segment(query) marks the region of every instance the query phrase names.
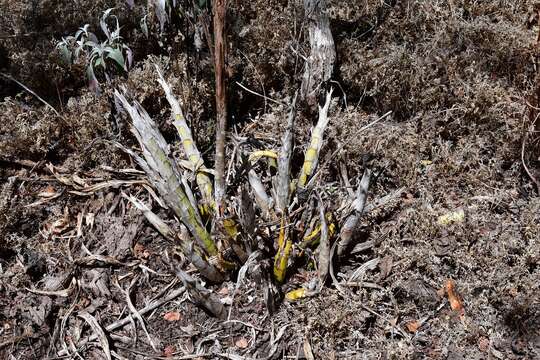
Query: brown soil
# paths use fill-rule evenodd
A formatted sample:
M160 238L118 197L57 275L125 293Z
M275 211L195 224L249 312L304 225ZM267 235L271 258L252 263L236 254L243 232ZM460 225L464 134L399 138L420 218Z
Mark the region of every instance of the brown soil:
M346 191L339 165L345 163L351 184L357 184L367 155L381 172L370 192L370 203L402 188L399 197L365 215L354 239L362 247L335 266L339 289L331 282L318 295L293 302L279 301L275 312L268 311L263 292L249 272L240 284L235 276L223 284L206 284L227 306L231 321L217 320L195 305L186 293L142 315L155 349L137 320L105 334L114 357L131 359L184 358L275 359L540 359L540 197L532 177L540 180L540 156L537 132L523 136L536 116L538 5L532 1L347 0L331 1L329 12L338 55L330 128L323 151L321 169L326 191L334 191L329 208L338 208ZM103 359L103 345L96 340L83 345L82 340L97 332L82 315L88 312L103 328L130 314L125 290L138 310L181 286L170 266L182 262L174 245L164 238L121 195L121 191L146 197L142 173L122 170L137 168L130 158L112 144L114 140L134 149L138 148L126 119L116 113L112 92L124 85L156 121L175 151L179 146L166 101L158 85L152 63L159 63L185 107L201 151L212 162L214 121L213 68L207 44L198 53L193 46L193 25L179 17L167 25L162 38L150 7L148 40L140 31L139 20L147 10L145 4L130 9L125 1L82 2L76 9L69 0L17 2L0 0L0 71L22 82L58 110L59 116L7 78L0 77L0 354L2 359L54 359L66 348L74 358ZM242 89L237 83L287 105L299 85L303 61L297 54L308 53L300 2L258 1L232 1L229 13L229 102L231 124L240 135L254 137L258 147L276 148L286 122L287 108ZM98 98L86 88L83 67L62 65L54 48L56 41L88 22L97 32L99 13L116 4L125 41L135 52L134 68L102 84L103 92ZM295 134L297 144L305 144L315 116L303 108ZM282 292L299 287L317 276L313 268L292 272ZM176 228L174 217L163 209L158 214ZM391 114L367 129L360 130L390 110ZM444 288L453 280L457 299ZM90 191L80 190L100 182L104 187ZM353 284L346 282L355 273L362 277ZM456 220L445 223L444 219L457 214Z

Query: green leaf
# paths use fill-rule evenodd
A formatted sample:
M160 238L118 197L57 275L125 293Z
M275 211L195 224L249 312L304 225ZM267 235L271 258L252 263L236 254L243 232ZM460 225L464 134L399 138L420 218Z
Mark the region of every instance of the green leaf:
M75 39L78 39L83 36L80 35L84 35L86 37L90 36L89 35L89 31L88 30L90 25L89 24L85 24L84 26L79 28L79 29L75 34Z
M113 8L109 8L103 12L103 15L100 20L100 26L103 32L107 37L109 40L111 37L110 31L106 22L107 18L108 18L111 11L115 9Z
M105 67L104 66L104 63L103 58L97 58L96 62L95 60L95 65L96 67L101 66Z
M80 54L80 53L83 49L84 48L80 45L76 47L74 51L74 58L77 59L79 58Z
M121 50L114 48L106 48L107 56L107 58L110 58L116 62L122 69L126 71L127 70L125 66L125 60Z
M68 65L72 63L72 56L71 51L70 51L65 43L61 43L57 46L60 51L63 61Z

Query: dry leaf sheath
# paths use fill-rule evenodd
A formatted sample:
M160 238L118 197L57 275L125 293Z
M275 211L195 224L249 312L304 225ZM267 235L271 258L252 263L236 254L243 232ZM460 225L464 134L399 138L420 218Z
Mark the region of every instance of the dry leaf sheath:
M154 122L143 108L136 102L130 104L123 94L116 90L115 95L121 102L124 108L129 114L133 122L132 130L140 144L144 157L143 161L139 156L138 161L150 178L167 204L188 228L200 246L210 255L217 255L217 248L209 233L200 221L200 216L197 209L193 207L185 191L181 179L180 171L175 160L171 157L168 145Z

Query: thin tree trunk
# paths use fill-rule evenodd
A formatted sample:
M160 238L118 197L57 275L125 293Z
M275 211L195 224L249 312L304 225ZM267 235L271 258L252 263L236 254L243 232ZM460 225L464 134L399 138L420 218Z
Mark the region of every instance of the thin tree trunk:
M336 52L333 37L330 28L329 18L326 12L326 0L304 0L304 5L305 17L308 23L309 34L311 53L307 60L303 76L301 88L301 96L312 106L316 105L321 86L322 84L330 79L332 75L336 58Z
M214 0L213 4L214 18L213 16L214 28L214 36L215 52L214 50L215 64L216 98L216 113L217 117L216 132L215 180L215 194L216 208L218 217L223 217L225 206L225 193L226 189L225 178L225 137L227 113L226 102L225 59L225 53L226 49L224 35L227 0Z

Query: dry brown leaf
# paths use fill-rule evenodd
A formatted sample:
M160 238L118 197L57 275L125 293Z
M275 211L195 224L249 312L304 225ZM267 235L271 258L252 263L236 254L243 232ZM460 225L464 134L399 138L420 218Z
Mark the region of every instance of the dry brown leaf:
M135 257L144 259L148 259L149 258L151 254L145 247L145 246L139 243L136 243L133 249Z
M50 236L59 235L68 229L70 225L69 212L67 207L66 207L62 218L58 219L53 222L49 224L45 224L42 232L44 237L48 238Z
M63 232L69 225L69 220L65 218L62 218L55 221L51 224L49 228L51 232L52 233L57 235Z
M174 356L174 354L176 350L174 346L170 345L169 345L165 347L163 351L163 356L166 357L170 357Z
M446 294L447 294L451 309L455 311L460 313L460 315L464 315L464 309L462 301L460 296L455 289L455 282L450 279L446 282L445 286Z
M241 349L244 349L248 347L248 341L243 337L240 338L235 341L236 348L237 347Z
M48 186L37 194L38 197L47 198L49 198L54 196L57 194L53 186L50 185Z
M383 280L387 278L390 274L393 266L393 257L390 255L386 255L381 261L378 265L381 271L380 275L380 279Z
M405 205L409 205L413 203L414 203L414 195L411 195L413 194L407 192L407 193L404 194L404 196L402 196L402 200Z
M180 313L179 312L171 311L173 312L168 312L162 317L167 321L177 321L181 320L182 317Z
M419 321L415 320L411 321L410 321L405 324L406 327L409 332L414 333L420 328L421 324Z
M488 338L484 337L481 337L478 342L478 346L480 351L483 352L487 352L489 349L490 342Z

